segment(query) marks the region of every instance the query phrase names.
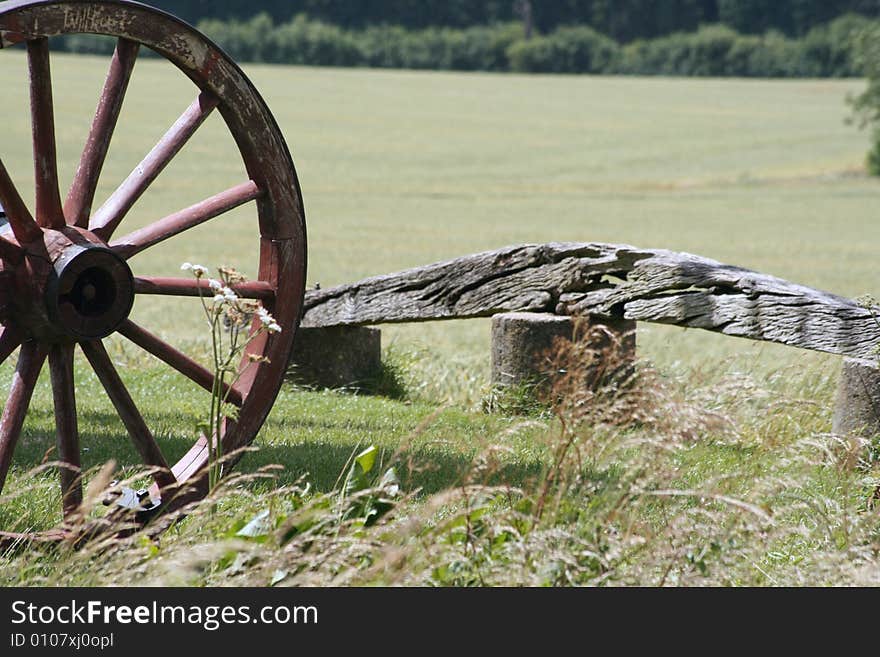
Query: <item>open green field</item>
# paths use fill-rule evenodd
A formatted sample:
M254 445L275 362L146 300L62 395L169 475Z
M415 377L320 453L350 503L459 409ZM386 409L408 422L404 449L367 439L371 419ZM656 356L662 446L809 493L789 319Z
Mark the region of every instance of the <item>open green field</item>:
M247 71L267 99L288 139L303 187L309 231L309 281L325 287L503 245L558 240L620 242L694 252L849 296L874 290L874 250L880 231L872 213L880 192L880 184L861 175L867 137L846 124L845 95L861 90L861 81L786 81L488 75L249 66ZM193 86L165 62L142 60L137 67L103 181L102 193L109 194L193 98ZM139 226L241 181L245 175L219 117L212 117L126 220L126 226ZM253 267L253 225L245 209L134 260L135 271L171 274L184 261ZM59 55L54 60L62 175L69 179L78 158L104 72L103 60ZM3 158L18 181L28 181L31 164L24 58L6 52L0 76L4 90ZM482 321L463 326L433 325L390 330L385 339L429 345L449 359L473 359L485 372L487 329ZM153 328L170 337L185 337L199 319L184 306L171 313L165 300L145 304L136 311ZM664 361L689 358L693 336L679 341L677 332L646 328L642 342L647 356ZM750 348L727 339L698 338L701 352L740 353Z
M880 183L862 174L867 137L845 123L847 94L859 92L864 83L852 80L789 81L493 75L248 66L246 71L264 95L287 137L303 189L309 233L309 284L333 285L508 244L551 241L607 241L688 251L853 297L878 290L875 250L880 242ZM404 443L408 455L433 467L412 469L402 482L406 490L434 493L458 482L481 449L503 435L502 471L518 485L538 477L549 461L543 438L558 427L548 415L522 419L481 413L478 404L488 390L488 322L474 321L385 328L382 339L410 391L407 402L284 389L258 442L263 448L243 462L245 472L273 462L285 465L284 484L306 475L317 491L330 491L353 450L374 443L388 456ZM731 487L742 493L751 477L774 469L773 451L830 430L830 403L838 362L833 358L693 331L640 325L639 352L676 386L676 399L698 398L739 426L736 440L707 431L705 442L675 463L689 483L739 477ZM137 66L97 197L104 198L120 183L196 95L191 83L165 63L142 58ZM219 117L211 118L127 218L123 228L138 227L245 180L243 169ZM171 458L182 451L206 411L207 397L119 342L112 349L128 385ZM134 258L135 274L177 276L181 262L234 266L252 274L256 260L256 220L246 207ZM32 487L45 493L15 497L0 510L0 527L49 527L55 523L54 477L27 477L53 443L51 390L43 373L18 459L5 493ZM101 58L56 55L53 61L61 179L71 179L106 69ZM31 162L25 61L19 52L3 53L0 156L28 199ZM78 392L86 467L97 467L110 457L134 464L134 455L93 375L81 369ZM197 302L139 299L133 315L144 326L197 353L208 349ZM805 557L807 540L780 552L783 566ZM249 500L227 512L233 518L260 506ZM42 581L12 576L13 558L0 581ZM815 471L816 489L837 490ZM0 374L6 386L13 367L7 361ZM788 394L797 411L773 400ZM95 583L84 573L68 581Z

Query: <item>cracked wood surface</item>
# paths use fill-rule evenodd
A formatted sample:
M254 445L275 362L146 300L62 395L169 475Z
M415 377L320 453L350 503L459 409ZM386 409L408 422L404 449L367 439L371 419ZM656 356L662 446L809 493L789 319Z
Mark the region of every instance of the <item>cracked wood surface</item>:
M873 313L853 300L796 284L778 278L685 253L601 243L552 243L513 246L367 279L329 289L307 291L303 327L362 325L486 317L503 312L524 311L620 318L705 329L731 335L864 359L875 358L873 350L880 341L880 326Z

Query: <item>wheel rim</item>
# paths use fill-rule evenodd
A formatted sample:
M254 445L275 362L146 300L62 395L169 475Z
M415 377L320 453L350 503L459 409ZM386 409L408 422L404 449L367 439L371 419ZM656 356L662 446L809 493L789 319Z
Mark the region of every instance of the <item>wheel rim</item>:
M127 317L137 295L200 296L207 288L205 281L137 275L126 264L131 257L244 204L255 203L259 227L259 269L257 280L234 287L240 297L259 299L283 328L279 334L262 333L249 344L228 400L239 408L236 420L225 420L221 441L226 455L250 444L264 422L281 385L302 310L305 283L306 247L304 211L293 164L280 130L262 98L241 70L215 45L189 25L159 10L125 0L13 1L0 4L0 47L25 43L29 65L36 197L32 213L0 160L0 200L10 225L0 236L0 324L0 363L20 348L16 370L0 422L0 490L5 481L39 373L48 360L52 386L59 457L68 466L61 469L62 504L65 515L75 512L81 500L80 454L73 372L74 346L78 344L104 388L143 462L155 470L152 495L188 484L185 495L178 492L170 509L205 493L203 471L208 459L208 441L203 435L179 461L169 464L109 358L101 339L117 333L210 392L214 378L211 372ZM201 92L136 169L102 204L94 208L96 188L141 46L147 46L171 62L197 85ZM117 38L117 44L76 174L63 202L58 181L49 37L89 32ZM249 180L120 237L125 216L213 111L218 110L237 146Z

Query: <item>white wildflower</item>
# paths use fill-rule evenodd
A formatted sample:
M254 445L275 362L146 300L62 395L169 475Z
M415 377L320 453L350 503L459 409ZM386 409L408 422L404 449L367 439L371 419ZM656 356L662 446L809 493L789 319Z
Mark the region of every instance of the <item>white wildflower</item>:
M221 285L215 289L212 285L212 288L216 293L213 299L213 303L221 303L234 302L238 300L237 294L230 288L226 286Z
M258 317L264 329L271 333L279 332L281 331L281 327L267 310L263 306L259 306L256 311Z
M208 284L212 291L217 292L221 290L223 286L221 282L216 279L208 279Z
M181 265L181 270L186 271L191 271L196 278L200 278L207 275L209 271L208 268L201 265L186 262Z

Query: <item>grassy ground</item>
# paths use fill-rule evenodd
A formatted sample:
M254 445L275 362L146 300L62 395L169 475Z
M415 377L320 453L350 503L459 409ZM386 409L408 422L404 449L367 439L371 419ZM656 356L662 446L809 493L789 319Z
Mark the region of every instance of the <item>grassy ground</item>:
M874 291L874 249L880 230L872 212L880 198L880 184L861 175L866 138L845 123L845 96L862 88L859 81L694 80L426 73L249 66L246 70L264 94L289 141L304 191L309 227L309 284L331 285L512 243L564 240L621 242L690 251L851 296ZM489 446L503 445L502 478L524 488L525 499L539 499L561 426L551 415L522 419L482 414L477 410L488 385L488 325L480 321L387 328L383 337L391 359L400 365L410 394L408 402L284 390L259 439L260 451L245 458L244 472L277 462L285 466L280 483L291 486L307 473L311 494L331 491L351 454L371 443L380 447L386 460L405 445L402 489L432 495L470 478L474 461ZM695 422L663 452L669 459L663 485L701 489L755 497L754 504L776 505L776 498L755 483L799 475L806 496L852 511L858 496L842 501L825 493L856 477L852 470L791 456L830 428L830 405L837 362L831 358L691 331L644 325L639 332L640 354L659 368L671 414L694 407L729 419L724 431ZM138 64L98 197L107 196L194 97L192 85L163 62L142 59ZM219 120L212 117L126 220L127 227L142 225L241 181L245 176ZM207 409L200 392L118 343L112 351L149 422L172 456L184 448ZM253 271L256 257L253 218L245 208L133 259L138 274L175 275L183 260ZM52 444L51 393L42 380L6 493L39 489L39 493L17 496L0 509L1 527L52 526L57 506L51 476L29 477ZM106 68L99 58L58 56L53 60L62 177L70 179ZM835 532L798 538L762 527L769 539L749 544L750 550L721 552L741 565L715 581L798 582L799 565L838 543ZM24 58L5 52L0 77L4 93L2 158L23 190L31 167ZM124 465L136 462L94 377L81 367L78 390L86 467L96 467L112 456ZM195 351L206 348L195 305L159 299L139 300L134 316L147 327ZM185 523L168 548L204 544L262 507L259 500L233 498L209 524ZM640 496L631 523L671 527L693 507L649 504ZM613 496L618 478L597 467L593 490L562 488L557 500L590 498L598 488ZM663 578L664 566L650 567L642 582L688 582L683 573ZM701 577L698 558L679 548L655 553L683 559ZM0 581L16 581L17 556L0 562ZM197 574L193 582L227 581L215 564ZM815 517L792 512L781 525L789 529L811 524ZM655 447L665 430L650 423L639 436ZM621 448L618 464L633 464L632 452ZM422 498L401 517L431 507ZM760 579L754 565L781 572ZM75 570L70 581L99 582ZM474 583L441 574L435 581ZM709 530L697 522L688 537ZM59 575L47 556L49 580ZM9 381L10 363L2 367L2 381ZM766 564L772 551L784 564ZM536 535L521 531L522 546ZM585 446L596 437L580 431Z

